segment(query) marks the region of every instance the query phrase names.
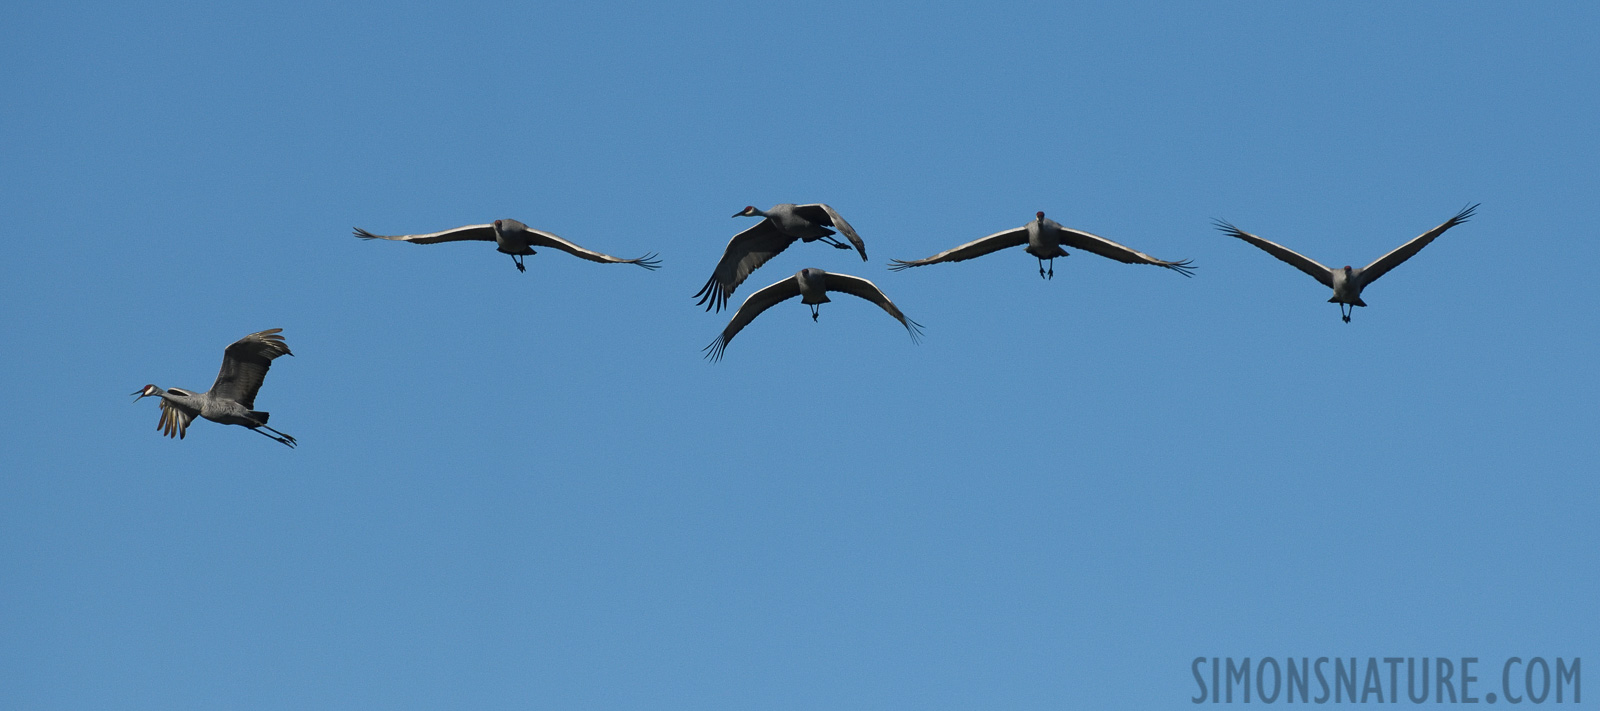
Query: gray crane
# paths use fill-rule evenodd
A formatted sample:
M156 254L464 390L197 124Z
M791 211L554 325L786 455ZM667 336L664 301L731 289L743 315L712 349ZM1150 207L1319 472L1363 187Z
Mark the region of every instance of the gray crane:
M147 396L160 397L161 416L157 428L169 437L183 438L189 425L196 416L223 424L241 425L292 448L297 444L295 438L267 426L269 412L253 410L255 398L273 359L283 355L292 355L279 333L282 329L274 328L245 336L227 347L219 375L209 391L199 393L177 388L163 389L151 383L134 393L136 401Z
M511 255L518 271L526 272L523 257L535 254L533 246L546 247L562 251L592 262L634 264L653 271L661 265L654 252L635 259L624 259L586 249L551 233L531 228L517 220L501 219L488 224L465 226L435 233L391 236L373 234L361 228L354 228L354 236L364 239L379 239L409 242L415 244L427 244L458 241L492 241L497 243L497 251Z
M797 240L807 243L820 240L840 249L856 249L864 262L868 260L864 243L852 226L827 204L810 204L798 205L785 203L764 211L749 205L732 217L759 216L764 218L760 223L734 236L728 244L712 275L695 297L700 298L696 305L705 305L707 311L723 309L732 293L751 273ZM850 245L837 241L831 228L835 228L850 241Z
M1364 268L1355 269L1348 265L1338 269L1330 269L1311 259L1282 246L1241 230L1224 220L1217 220L1214 225L1224 233L1245 241L1308 274L1333 290L1333 294L1327 301L1340 304L1341 316L1344 322L1349 323L1355 307L1366 307L1361 295L1364 288L1418 252L1447 230L1470 219L1479 203L1475 203L1464 208L1450 219L1379 258Z
M788 278L761 289L746 299L717 339L705 348L707 358L713 361L720 360L726 347L735 335L765 310L778 303L796 296L802 296L802 303L810 305L813 321L817 321L820 304L830 302L826 292L833 291L851 294L876 304L902 324L908 330L914 343L918 342L921 335L921 325L905 316L878 287L868 280L845 274L832 273L819 269L807 268Z
M1034 220L1021 227L996 233L920 260L892 260L889 268L896 271L935 263L962 261L994 252L1009 247L1026 245L1025 251L1039 259L1040 278L1053 278L1053 258L1069 256L1062 246L1070 246L1125 263L1154 265L1170 269L1186 276L1192 276L1193 268L1190 260L1164 261L1093 234L1064 227L1055 221L1046 218L1041 210ZM1044 263L1050 261L1048 273Z

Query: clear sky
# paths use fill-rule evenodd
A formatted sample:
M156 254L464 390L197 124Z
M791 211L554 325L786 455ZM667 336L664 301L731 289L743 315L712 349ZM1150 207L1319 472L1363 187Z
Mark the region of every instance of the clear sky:
M1591 695L1600 700L1600 511L1595 202L1600 190L1600 7L1590 3L710 4L22 3L0 25L1 386L9 393L0 450L0 707L23 709L929 709L1192 708L1194 657L1480 657L1478 694L1498 690L1503 659L1587 657ZM776 306L743 331L716 365L701 356L732 313L707 314L692 302L749 204L829 202L861 232L872 261L818 244L794 246L754 274L733 300L809 266L870 278L927 330L921 346L872 304L839 294L814 323L798 301ZM242 429L198 420L180 442L157 433L158 406L127 395L144 384L207 389L227 343L278 326L297 356L276 361L256 404L302 444L293 451ZM1036 212L1160 257L1194 259L1195 278L1075 252L1045 281L1021 249L893 274L884 268L1024 223ZM1318 282L1210 225L1218 217L1333 266L1363 265L1478 201L1479 213L1371 287L1349 325ZM489 244L410 245L352 239L352 226L387 234L433 231L510 217L619 257L661 252L661 271L597 264L542 249L521 273Z

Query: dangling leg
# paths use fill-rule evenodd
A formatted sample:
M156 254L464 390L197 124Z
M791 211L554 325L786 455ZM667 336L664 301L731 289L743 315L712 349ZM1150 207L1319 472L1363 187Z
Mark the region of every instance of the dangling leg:
M814 322L816 322L818 319L820 304L811 304L810 306Z
M838 241L838 240L830 235L825 235L819 239L837 248L847 250L852 249L852 246Z
M522 255L512 255L514 260L515 265L520 272L525 272L526 270L523 260Z
M1049 269L1047 275L1047 279L1053 279L1053 264L1054 258L1049 259Z
M1044 263L1044 259L1039 258L1039 271L1041 278L1047 278ZM1053 263L1052 265L1052 273L1053 271Z
M293 438L264 425L260 425L259 428L255 427L250 428L251 430L285 445L291 448L295 447L297 443ZM262 431L263 428L277 434L277 436Z
M1349 323L1353 314L1354 305L1340 303L1342 322Z

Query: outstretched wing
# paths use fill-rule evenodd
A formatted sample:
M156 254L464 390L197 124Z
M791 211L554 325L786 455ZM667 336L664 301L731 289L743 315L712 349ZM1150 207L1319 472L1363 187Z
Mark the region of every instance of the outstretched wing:
M1329 288L1333 288L1333 278L1331 270L1317 262L1294 251L1277 244L1241 230L1224 220L1219 219L1214 221L1214 225L1223 232L1247 242L1267 252L1273 256L1297 268L1316 279Z
M777 228L770 219L764 219L754 226L734 236L729 242L710 279L694 296L699 298L697 305L705 305L707 310L723 310L732 292L755 270L785 249L797 238L787 235Z
M280 334L282 329L275 328L245 336L227 347L219 375L209 392L212 396L238 402L247 408L253 409L255 397L274 358L284 355L292 355Z
M159 403L161 414L157 429L167 436L182 439L186 434L187 427L198 414L198 410L191 409L171 402L164 398L160 398Z
M659 269L660 261L653 252L639 258L625 259L586 249L548 232L527 227L526 231L531 237L529 244L553 248L593 262L635 264L650 270Z
M495 241L495 234L492 224L466 226L444 231L426 234L389 236L374 234L360 228L354 228L354 236L364 239L378 239L402 241L420 244L459 241Z
M1376 260L1363 269L1360 277L1363 287L1377 279L1392 269L1413 256L1447 230L1470 219L1479 203L1475 203L1463 209L1447 221Z
M1191 260L1171 261L1161 260L1112 241L1087 232L1060 226L1059 231L1061 244L1070 246L1124 263L1133 264L1147 264L1171 269L1187 277L1192 275Z
M863 261L868 261L864 242L849 223L844 220L830 205L818 204L795 205L794 212L804 218L814 223L831 226L835 228L847 238L855 247L860 254Z
M828 272L826 276L826 290L851 294L874 303L900 322L908 330L914 343L920 342L921 332L921 325L905 316L879 288L869 280L849 275Z
M706 357L714 361L720 360L726 347L733 337L765 310L782 301L800 295L799 280L797 276L792 276L755 292L742 304L718 338L705 348Z
M1006 248L1027 244L1027 228L1025 226L996 233L920 260L907 261L901 260L891 260L890 269L896 271L935 263L960 261L977 257Z

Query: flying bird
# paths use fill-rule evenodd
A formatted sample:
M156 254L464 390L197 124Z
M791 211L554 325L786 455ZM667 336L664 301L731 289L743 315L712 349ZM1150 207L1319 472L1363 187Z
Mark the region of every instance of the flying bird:
M828 205L820 204L778 204L766 212L749 205L732 217L757 216L765 218L754 226L734 236L728 244L712 275L695 297L700 298L696 305L705 305L707 311L723 309L734 290L755 270L799 239L804 242L823 241L840 249L856 249L864 262L868 259L863 241L850 224ZM829 227L835 228L847 238L851 244L844 244L832 236L836 232Z
M653 253L634 259L624 259L586 249L551 233L531 228L517 220L501 219L488 224L470 225L435 233L391 236L374 234L360 228L354 228L354 236L364 239L381 239L423 244L460 241L492 241L497 243L497 250L512 256L517 270L526 272L523 257L535 254L533 246L546 247L562 251L593 262L635 264L650 270L658 269L660 262Z
M1010 247L1026 245L1025 251L1039 259L1040 278L1053 278L1053 258L1069 256L1062 246L1070 246L1125 263L1153 265L1171 269L1185 276L1192 276L1193 268L1190 260L1164 261L1093 234L1064 227L1055 221L1045 218L1043 211L1036 213L1035 219L1024 226L996 233L920 260L892 260L889 268L896 271L935 263L962 261ZM1051 261L1046 271L1046 260Z
M1339 269L1330 269L1311 259L1280 245L1241 230L1224 220L1216 220L1215 225L1222 232L1245 241L1308 274L1333 290L1333 295L1327 301L1340 304L1341 316L1344 322L1349 323L1355 307L1366 307L1361 295L1364 288L1400 264L1413 256L1447 230L1470 219L1480 203L1475 203L1463 209L1447 221L1390 252L1363 268L1357 269L1347 265Z
M273 359L283 355L292 355L279 333L282 329L275 328L245 336L227 347L219 375L209 391L201 393L175 388L164 390L153 383L134 393L136 401L147 396L160 397L161 416L157 428L169 437L183 438L189 425L196 416L223 424L241 425L292 448L296 446L295 438L268 426L269 412L253 410L255 398Z
M765 310L778 303L796 296L802 296L802 303L810 305L813 321L818 319L820 304L830 302L826 292L831 291L852 294L876 304L908 329L914 343L920 341L921 325L905 316L878 287L868 280L846 274L830 273L819 269L807 268L788 278L755 292L740 307L718 338L705 348L706 357L714 361L720 360L726 347L735 335Z

